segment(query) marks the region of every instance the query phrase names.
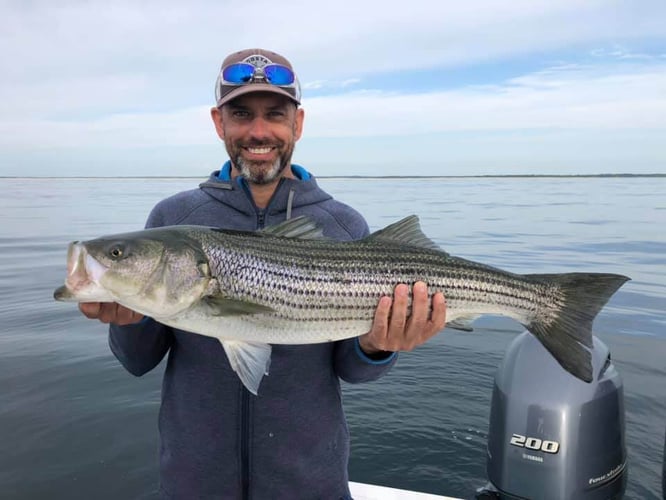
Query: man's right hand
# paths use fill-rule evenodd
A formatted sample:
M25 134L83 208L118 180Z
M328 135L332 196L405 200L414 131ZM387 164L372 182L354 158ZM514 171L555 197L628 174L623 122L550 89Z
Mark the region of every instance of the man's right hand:
M112 323L120 326L138 323L145 317L143 315L114 302L88 302L78 304L80 310L88 319L97 319L103 323Z

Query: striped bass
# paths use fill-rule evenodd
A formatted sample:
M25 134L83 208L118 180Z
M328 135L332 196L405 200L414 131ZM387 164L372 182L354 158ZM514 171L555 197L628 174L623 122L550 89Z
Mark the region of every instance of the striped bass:
M327 342L359 336L369 331L379 299L392 293L398 283L426 282L429 296L441 290L447 301L447 326L466 330L479 315L492 314L513 318L534 334L565 370L587 383L593 379L590 351L592 344L592 321L609 299L629 278L615 274L589 273L546 274L516 274L447 254L422 233L417 216L410 216L358 241L340 242L324 238L320 226L304 216L254 233L199 226L169 226L70 243L68 253L68 272L65 284L54 291L55 300L85 302L115 302L169 326L219 339L234 370L249 390L256 395L262 378L268 371L272 344L303 344Z

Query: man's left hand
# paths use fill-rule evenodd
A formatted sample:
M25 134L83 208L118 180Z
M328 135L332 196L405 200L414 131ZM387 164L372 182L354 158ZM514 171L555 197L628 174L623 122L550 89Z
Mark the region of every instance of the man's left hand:
M396 285L393 298L386 296L381 299L377 307L371 331L359 338L360 347L367 354L371 355L383 351L395 352L402 351L410 351L424 343L444 328L446 321L446 303L443 294L439 292L432 296L432 312L430 308L427 287L424 282L416 282L412 289L412 306L411 315L407 315L409 296L409 286L405 284Z

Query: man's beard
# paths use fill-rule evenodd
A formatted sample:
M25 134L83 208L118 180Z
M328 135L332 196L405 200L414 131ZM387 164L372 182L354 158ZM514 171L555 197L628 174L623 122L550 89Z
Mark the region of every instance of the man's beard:
M280 155L267 169L264 162L259 163L243 159L239 153L234 160L233 164L239 171L241 176L251 183L262 185L269 184L279 177L288 164L288 161L285 163Z
M269 165L265 162L260 162L244 159L242 156L242 146L227 144L227 148L233 165L239 172L241 176L249 182L254 184L263 185L270 184L280 177L282 173L290 163L294 147L293 144L281 152L272 164ZM260 147L265 146L265 144L253 143L247 147ZM278 152L283 148L283 144L277 144Z

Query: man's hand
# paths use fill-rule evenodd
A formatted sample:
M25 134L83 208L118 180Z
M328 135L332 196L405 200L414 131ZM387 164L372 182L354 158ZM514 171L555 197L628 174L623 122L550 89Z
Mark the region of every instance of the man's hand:
M388 297L382 297L377 307L371 331L359 338L360 347L367 354L374 354L381 351L409 351L422 344L444 328L446 321L446 305L444 296L440 291L432 297L432 311L429 315L429 301L427 293L427 285L423 282L416 282L413 286L412 310L411 315L407 317L409 286L404 284L397 285L394 291L394 298Z
M89 302L78 304L80 310L88 319L97 319L103 323L112 323L121 326L137 323L143 319L143 315L114 302Z

